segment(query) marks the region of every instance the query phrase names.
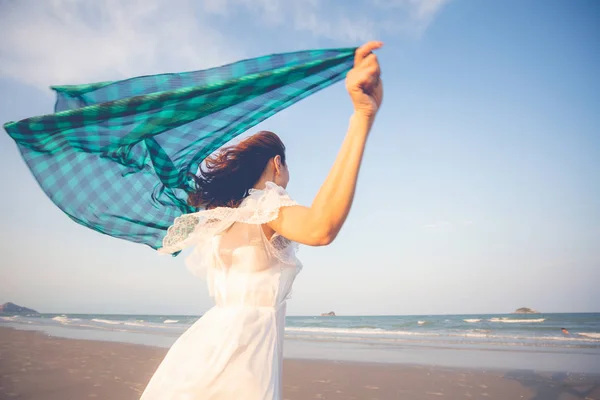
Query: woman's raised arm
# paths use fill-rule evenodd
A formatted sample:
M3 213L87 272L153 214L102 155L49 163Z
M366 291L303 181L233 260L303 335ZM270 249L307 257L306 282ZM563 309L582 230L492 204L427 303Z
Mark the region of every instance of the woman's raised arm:
M380 77L380 69L377 57L371 52L383 46L381 42L369 42L356 50L354 67L347 75L346 86L354 106L354 113L351 118L348 131L333 166L310 207L296 206L284 207L280 210L278 218L268 224L270 228L290 240L313 246L327 245L335 239L346 219L352 205L358 176L368 135L383 97L383 89Z

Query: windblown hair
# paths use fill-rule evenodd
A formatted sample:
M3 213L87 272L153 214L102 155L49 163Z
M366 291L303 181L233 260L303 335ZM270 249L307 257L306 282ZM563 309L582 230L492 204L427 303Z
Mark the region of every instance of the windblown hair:
M237 207L248 194L249 189L253 187L260 178L270 159L278 155L285 166L285 147L282 141L274 132L262 131L253 135L236 145L227 147L205 159L205 166L200 168L199 175L192 175L196 189L188 193L188 204L197 208L202 207L208 209L219 207Z

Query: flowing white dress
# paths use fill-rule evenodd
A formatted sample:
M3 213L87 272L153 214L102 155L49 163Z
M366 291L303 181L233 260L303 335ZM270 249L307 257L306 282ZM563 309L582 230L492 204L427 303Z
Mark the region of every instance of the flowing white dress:
M283 188L269 181L263 191L253 189L238 208L218 208L185 215L177 219L165 238L161 252L172 253L189 246L196 246L185 262L193 273L206 278L209 291L216 304L186 331L173 345L151 379L140 400L265 400L282 399L282 365L286 304L295 278L302 266L296 256L297 244L276 234L267 240L261 225L276 218L281 207L296 205Z

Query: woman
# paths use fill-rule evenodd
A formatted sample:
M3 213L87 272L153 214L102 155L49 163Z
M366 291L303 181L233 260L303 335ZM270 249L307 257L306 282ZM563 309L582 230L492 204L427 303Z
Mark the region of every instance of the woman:
M164 239L162 252L172 253L193 245L196 249L186 261L193 273L206 277L210 293L217 303L177 340L153 376L142 396L142 400L240 399L251 400L282 399L282 363L286 300L301 265L295 255L296 243L317 246L327 245L335 239L349 213L367 137L381 102L383 93L378 60L372 52L383 45L379 42L370 42L356 50L354 68L347 74L346 85L355 109L346 137L333 167L310 207L303 207L294 202L285 191L289 178L284 145L276 135L270 132L260 132L206 160L206 168L195 178L197 190L189 195L189 203L205 210L178 218Z

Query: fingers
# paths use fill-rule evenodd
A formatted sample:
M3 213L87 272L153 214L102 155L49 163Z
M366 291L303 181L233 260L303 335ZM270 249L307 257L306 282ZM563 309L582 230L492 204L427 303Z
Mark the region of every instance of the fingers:
M378 60L376 55L372 53L365 58L361 64L361 68L367 69L366 70L370 73L376 75L380 75L380 68Z
M381 48L383 44L380 42L369 42L357 49L355 53L355 59L354 68L348 72L347 83L349 90L357 90L366 93L370 93L381 87L381 83L380 79L381 71L377 56L371 51Z
M379 80L381 71L377 58L375 54L371 53L358 65L354 67L352 72L354 72L352 79L356 80L357 84L361 87L365 89L373 88L378 85Z
M360 71L367 74L371 78L362 78L371 81L375 80L379 78L381 72L379 64L377 57L374 53L370 52L364 53L373 49L381 48L382 42L370 42L358 49L356 52L354 68L357 72ZM359 62L355 61L360 58Z
M358 48L355 52L355 56L354 63L355 66L359 65L366 57L370 55L371 52L382 47L383 43L379 41L371 41Z

